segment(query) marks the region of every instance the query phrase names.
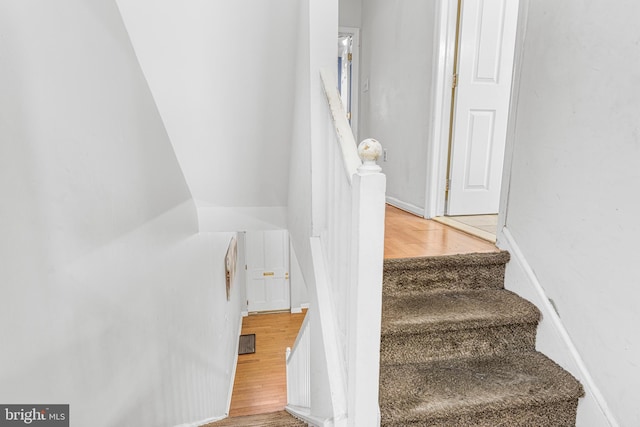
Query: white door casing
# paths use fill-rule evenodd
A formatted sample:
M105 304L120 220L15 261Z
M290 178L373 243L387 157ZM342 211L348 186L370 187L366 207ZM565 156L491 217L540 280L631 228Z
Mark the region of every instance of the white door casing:
M353 27L339 27L339 36L343 35L347 35L352 38L351 51L352 55L351 68L350 94L351 98L350 107L351 116L350 123L356 142L358 142L358 121L359 117L358 113L359 109L359 77L360 45L360 29Z
M246 288L248 311L252 312L286 310L290 309L289 253L289 239L287 230L270 230L268 231L258 231L246 232L245 237L247 278Z
M518 0L463 0L461 14L457 82L454 115L449 196L447 210L447 215L489 214L498 212L506 136L517 24Z

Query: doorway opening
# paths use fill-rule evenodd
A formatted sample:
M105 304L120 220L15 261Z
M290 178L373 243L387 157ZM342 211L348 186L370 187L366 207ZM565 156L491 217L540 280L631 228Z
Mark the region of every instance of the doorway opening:
M338 88L347 117L348 122L351 126L355 140L358 141L358 115L359 47L359 29L351 27L340 27L338 35L337 75L338 77Z
M446 0L442 3L449 6L450 10L443 9L441 19L448 24L443 26L441 37L447 39L449 47L445 56L448 62L440 69L451 76L448 90L442 91L443 101L440 106L443 123L440 135L436 135L435 143L440 145L440 152L445 158L436 189L438 202L434 213L435 219L454 227L494 242L499 208L514 60L519 1L505 0Z

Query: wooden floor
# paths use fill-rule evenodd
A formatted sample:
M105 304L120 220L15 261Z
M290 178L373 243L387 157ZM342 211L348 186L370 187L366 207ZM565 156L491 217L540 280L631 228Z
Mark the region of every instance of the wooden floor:
M498 251L495 245L482 239L457 230L435 221L425 219L406 212L387 204L386 208L384 258L399 258L447 255L476 252L491 252Z
M239 355L231 401L229 417L268 413L283 410L286 404L285 367L285 356L286 348L293 345L305 315L306 311L298 314L284 313L251 315L243 319L242 334L256 334L255 353Z
M304 318L304 314L277 313L271 314L251 315L243 319L242 334L256 333L256 354L239 355L231 403L230 417L266 413L282 410L286 404L285 371L285 349L292 346ZM424 219L387 205L384 258L396 258L445 255L474 252L488 252L497 251L495 245L436 222Z

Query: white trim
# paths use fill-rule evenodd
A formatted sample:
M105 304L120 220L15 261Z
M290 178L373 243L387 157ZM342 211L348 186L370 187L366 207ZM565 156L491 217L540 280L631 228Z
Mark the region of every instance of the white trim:
M492 243L496 243L496 235L487 231L472 226L455 220L455 217L450 217L440 216L438 217L431 218L432 220L471 235L487 241Z
M338 31L341 33L349 34L353 36L352 57L351 105L352 118L351 116L352 130L355 141L358 141L359 133L359 98L360 88L359 84L360 62L360 29L356 27L344 27L340 26Z
M291 309L291 313L302 313L303 310L309 308L309 303L301 303L299 307L292 307Z
M434 31L434 52L436 52L436 62L434 60L432 85L434 89L432 97L432 116L431 125L432 131L429 144L430 160L426 179L425 218L445 215L445 192L448 151L449 128L451 105L451 89L455 51L455 35L457 11L457 0L439 0L436 7L437 22Z
M585 406L585 412L589 410L589 415L584 417L590 420L588 425L601 426L605 422L612 427L618 427L619 425L616 420L604 397L589 372L579 352L572 341L570 336L545 291L508 228L503 228L499 235L498 242L499 247L510 252L512 259L507 268L519 268L525 276L529 286L535 291L536 301L531 301L541 310L543 321L549 321L562 341L563 351L566 352L575 366L563 366L579 379L583 385L586 394L578 408L578 416L580 420L580 410ZM505 287L509 290L509 281L505 281ZM600 421L593 418L600 416Z
M512 75L511 97L510 99L505 147L505 154L503 164L503 170L497 230L500 230L506 226L507 221L509 192L510 192L511 174L515 141L515 132L517 120L518 104L523 58L524 44L526 38L527 22L529 4L529 0L520 0L517 25L515 46L514 67Z
M331 427L334 425L332 421L328 419L323 419L311 415L308 408L304 408L298 407L294 405L287 405L284 410L289 413L296 418L300 419L308 424L313 427Z
M393 206L405 211L412 213L421 217L425 217L425 210L415 205L408 203L402 201L393 197L387 196L386 199L386 203Z
M244 317L248 317L249 314L247 310L243 311L241 311L241 316Z
M239 346L239 338L242 332L242 328L243 318L244 316L239 317L238 338L236 341L234 361L231 373L231 377L228 394L225 416L228 417L229 415L232 397L233 387L234 387L236 371L237 367Z

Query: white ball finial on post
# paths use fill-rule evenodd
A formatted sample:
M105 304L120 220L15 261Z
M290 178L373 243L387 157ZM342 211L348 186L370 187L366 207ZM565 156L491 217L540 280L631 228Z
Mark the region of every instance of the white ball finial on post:
M358 154L363 163L358 169L358 172L362 174L367 174L378 173L381 171L381 167L377 165L376 161L382 155L382 146L376 139L369 138L362 141L358 146Z

